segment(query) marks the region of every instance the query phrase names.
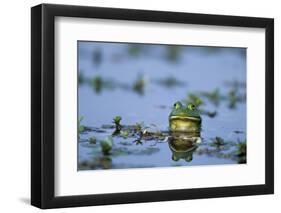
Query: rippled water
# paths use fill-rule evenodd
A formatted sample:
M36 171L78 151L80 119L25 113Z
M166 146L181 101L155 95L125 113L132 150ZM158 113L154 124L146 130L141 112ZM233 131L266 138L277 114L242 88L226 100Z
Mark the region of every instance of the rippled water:
M238 144L246 141L246 103L244 99L236 102L232 105L230 92L234 90L245 99L246 91L246 49L240 48L215 48L183 46L179 48L168 47L164 45L148 45L136 46L119 43L79 42L78 53L80 82L78 91L79 103L79 116L83 116L82 125L89 128L88 131L81 132L78 144L78 169L140 168L145 167L207 165L244 163L245 159L241 161ZM188 94L197 94L205 103L198 108L211 113L216 112L213 118L204 113L201 115L202 119L201 143L187 151L188 150L178 152L169 146L168 117L173 105L177 101L186 101ZM166 137L162 140L147 138L140 139L138 134L131 135L126 138L119 135L113 136L113 147L108 156L104 155L101 150L100 141L113 133L115 129L111 127L114 116L122 116L121 125L133 126L137 123L143 122L143 128L148 127L147 131L156 132L162 132ZM201 93L212 92L218 87L220 96L217 106ZM224 145L216 146L216 140L223 139ZM95 137L95 144L89 142L89 137Z

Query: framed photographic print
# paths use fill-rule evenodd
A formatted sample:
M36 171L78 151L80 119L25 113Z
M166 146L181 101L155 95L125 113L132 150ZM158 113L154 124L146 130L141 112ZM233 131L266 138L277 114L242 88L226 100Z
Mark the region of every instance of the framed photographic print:
M189 199L266 194L274 193L274 24L273 19L248 17L107 8L42 4L31 8L32 68L32 111L31 204L41 208L51 208Z

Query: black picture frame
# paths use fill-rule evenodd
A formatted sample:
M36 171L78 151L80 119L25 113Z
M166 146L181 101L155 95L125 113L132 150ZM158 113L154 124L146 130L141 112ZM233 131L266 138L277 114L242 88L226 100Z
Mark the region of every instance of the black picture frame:
M97 205L131 203L175 200L205 198L215 198L220 197L270 194L274 193L274 20L270 18L263 18L217 15L187 13L156 11L123 9L119 9L96 7L74 6L46 4L42 4L31 8L31 125L31 204L37 207L45 209L50 208L71 207ZM54 21L57 16L69 17L94 18L139 21L190 24L245 27L256 28L264 28L266 33L265 66L266 103L265 168L265 184L260 185L230 186L209 188L187 189L122 193L65 196L55 197L54 192L55 187L54 154L55 148L54 144L55 122L55 107L54 62L55 56L54 52L55 48L54 39Z

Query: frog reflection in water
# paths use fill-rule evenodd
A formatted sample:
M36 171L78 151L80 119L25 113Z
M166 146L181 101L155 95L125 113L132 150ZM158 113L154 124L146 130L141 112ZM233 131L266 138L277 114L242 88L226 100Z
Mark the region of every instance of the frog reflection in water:
M200 133L201 129L201 118L199 112L193 104L188 104L185 108L181 102L176 102L171 113L169 117L169 124L171 137L169 139L169 147L172 152L172 160L177 161L183 159L188 162L192 161L194 151L197 149L198 145L201 141Z
M178 132L176 133L171 133L171 136L173 137L170 137L168 143L169 143L169 147L172 152L172 160L177 161L181 159L183 159L188 162L192 161L194 152L197 148L199 143L201 143L200 133L186 133Z
M183 106L181 102L176 102L174 105L173 109L169 116L169 125L170 131L175 132L200 132L201 128L201 117L198 111L194 105L193 104L189 104L185 107L186 106Z

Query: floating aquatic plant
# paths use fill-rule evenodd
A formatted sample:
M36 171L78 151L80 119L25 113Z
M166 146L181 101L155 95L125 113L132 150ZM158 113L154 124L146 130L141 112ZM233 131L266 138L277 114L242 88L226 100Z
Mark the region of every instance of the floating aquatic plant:
M96 93L100 93L103 89L111 89L111 90L115 88L117 86L117 82L114 81L110 79L105 79L98 75L99 76L96 76L91 79L89 79L87 80L89 84L93 89Z
M209 92L202 92L202 96L206 97L208 100L216 106L218 106L220 102L221 99L222 101L222 96L221 96L219 88L214 89L213 91Z
M155 125L150 125L154 127L155 128L148 127L143 130L141 135L142 139L147 140L145 141L152 140L164 140L166 136L165 135L165 134L160 131L160 130L156 128L158 127Z
M218 147L220 147L226 144L226 143L223 138L219 137L215 137L212 141L212 145Z
M229 105L228 105L230 109L232 109L236 108L236 106L238 99L237 94L237 90L230 90L230 92L228 94Z
M146 81L142 75L140 76L139 76L133 84L133 87L132 87L134 91L142 95L144 94L144 89L147 82Z
M109 155L110 152L112 148L113 144L113 140L111 136L109 136L105 137L102 141L101 139L100 144L103 154L105 155Z
M121 116L117 116L113 119L113 123L117 126L117 125L120 126L120 122L122 119L122 117Z
M172 76L169 76L169 77L162 79L160 79L154 80L154 82L160 85L164 86L168 88L179 86L181 86L185 85L185 82L183 82L179 80Z
M122 117L121 116L117 116L113 118L113 122L115 126L115 130L116 132L120 132L121 128L122 128L121 123Z
M186 103L191 103L197 107L198 107L204 104L203 100L197 95L193 94L194 93L190 93L189 92L188 97L186 101Z
M89 143L94 144L96 144L96 137L93 136L89 138Z
M98 93L101 91L103 85L103 81L101 77L99 76L94 77L91 81L91 85L94 90Z
M129 131L127 130L123 130L125 131L120 131L120 136L124 137L122 138L127 138L129 135Z
M239 142L237 145L236 155L238 158L237 162L240 164L245 163L246 163L247 155L246 157L247 149L246 141L242 142Z
M134 129L136 133L137 133L141 132L144 126L144 123L143 122L139 123L138 122L134 125Z
M246 142L240 142L237 144L237 148L236 155L240 157L245 156L246 156L247 147Z
M81 133L85 131L85 126L81 124L81 123L84 118L83 116L80 116L78 122L78 127L79 133Z

